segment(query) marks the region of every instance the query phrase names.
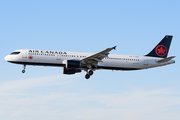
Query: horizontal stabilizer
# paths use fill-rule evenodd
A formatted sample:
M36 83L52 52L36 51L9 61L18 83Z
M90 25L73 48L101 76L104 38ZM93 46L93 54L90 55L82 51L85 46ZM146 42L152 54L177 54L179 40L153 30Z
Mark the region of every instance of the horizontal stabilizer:
M156 61L157 63L161 63L166 62L176 57L177 56L173 56L159 60Z

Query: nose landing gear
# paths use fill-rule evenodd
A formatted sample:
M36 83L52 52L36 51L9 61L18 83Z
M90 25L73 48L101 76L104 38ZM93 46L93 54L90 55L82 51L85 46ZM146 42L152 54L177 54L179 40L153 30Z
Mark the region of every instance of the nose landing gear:
M26 64L25 66L24 64L23 68L22 73L25 73Z

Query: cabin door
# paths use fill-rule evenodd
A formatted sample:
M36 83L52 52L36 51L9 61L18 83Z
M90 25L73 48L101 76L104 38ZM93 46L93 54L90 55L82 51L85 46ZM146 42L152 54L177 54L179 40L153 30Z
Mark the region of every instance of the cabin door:
M27 50L23 50L22 53L22 58L27 58Z

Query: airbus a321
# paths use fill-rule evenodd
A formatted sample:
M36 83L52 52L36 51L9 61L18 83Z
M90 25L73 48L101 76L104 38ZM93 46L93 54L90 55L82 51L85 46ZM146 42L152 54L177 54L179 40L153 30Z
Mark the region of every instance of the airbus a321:
M167 57L171 42L173 36L166 35L155 47L151 52L146 55L142 56L126 55L120 55L110 54L109 52L114 49L116 49L116 45L115 47L108 48L100 52L96 53L71 52L65 51L58 51L42 50L26 49L16 50L9 55L5 56L5 60L11 63L19 64L23 64L23 68L22 73L26 73L25 72L26 65L45 66L53 66L62 67L63 74L67 74L69 75L77 73L80 73L83 69L86 73L85 78L88 79L93 75L93 71L102 69L113 70L138 70L152 68L166 65L175 63L174 59L173 61L172 59L176 56Z

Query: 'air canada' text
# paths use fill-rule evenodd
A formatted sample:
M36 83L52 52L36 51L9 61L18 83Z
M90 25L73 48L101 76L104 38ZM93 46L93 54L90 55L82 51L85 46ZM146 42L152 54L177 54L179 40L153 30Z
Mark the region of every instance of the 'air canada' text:
M66 52L58 51L52 51L38 50L29 50L29 53L34 53L47 54L68 54Z

